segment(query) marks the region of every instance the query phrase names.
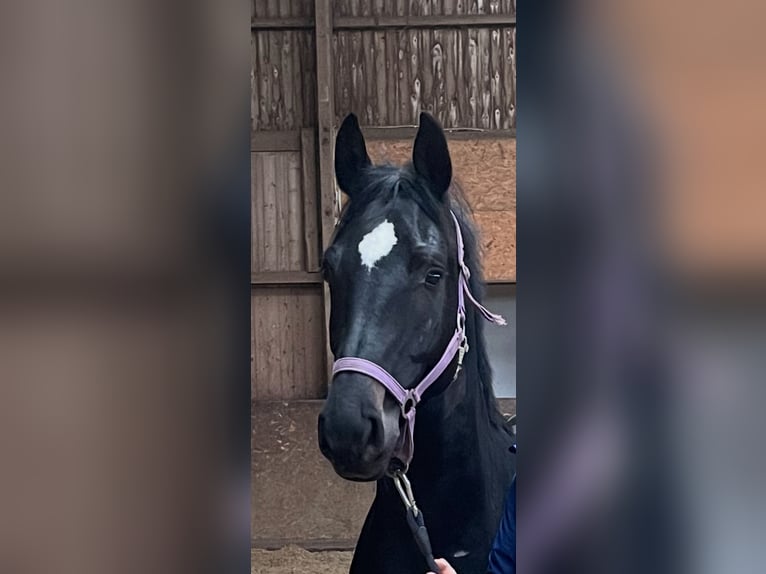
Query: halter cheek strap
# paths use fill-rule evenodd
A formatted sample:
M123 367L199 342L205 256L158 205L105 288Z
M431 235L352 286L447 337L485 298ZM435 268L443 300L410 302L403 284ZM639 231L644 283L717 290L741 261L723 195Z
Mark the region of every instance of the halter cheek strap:
M333 367L333 376L339 372L350 371L364 374L376 380L386 388L400 405L406 428L401 437L394 453L394 457L403 463L405 472L411 462L414 451L415 408L428 388L444 373L457 355L458 359L457 366L452 381L456 379L461 369L464 356L469 349L465 329L465 297L469 300L482 314L489 321L499 325L505 325L506 321L502 316L491 313L477 301L470 291L468 281L471 273L464 261L464 244L459 224L453 212L450 212L456 228L457 253L459 268L457 322L456 329L440 359L423 379L414 388L406 389L389 373L379 365L366 359L355 357L345 357L335 360Z

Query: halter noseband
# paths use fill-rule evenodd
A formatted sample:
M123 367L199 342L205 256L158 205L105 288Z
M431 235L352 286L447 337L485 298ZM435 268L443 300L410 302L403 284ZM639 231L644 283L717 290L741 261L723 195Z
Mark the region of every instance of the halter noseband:
M382 384L393 396L401 407L402 415L406 422L406 428L398 443L393 456L403 464L405 472L411 461L414 451L415 408L428 388L445 372L457 354L458 358L457 367L452 379L456 380L462 366L463 359L469 348L465 328L465 296L482 314L489 321L499 325L505 325L506 321L499 315L491 313L477 301L470 291L468 281L471 273L464 261L464 245L461 230L454 212L450 211L456 230L457 253L459 268L457 322L456 330L440 359L427 375L414 388L405 389L395 378L379 365L369 360L355 357L345 357L335 360L333 367L333 378L338 372L351 371L367 375Z

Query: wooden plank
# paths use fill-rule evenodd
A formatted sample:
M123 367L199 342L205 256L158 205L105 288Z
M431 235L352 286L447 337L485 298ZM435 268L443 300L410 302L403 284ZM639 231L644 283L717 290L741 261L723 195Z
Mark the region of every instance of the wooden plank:
M281 50L283 93L284 112L283 129L295 130L296 124L296 101L300 96L300 77L296 75L296 71L293 66L294 62L293 53L295 47L297 34L291 30L287 30L282 33ZM289 6L283 2L282 6Z
M260 87L260 83L257 71L258 67L255 36L251 35L250 55L251 73L251 87L250 110L251 120L250 127L251 133L258 130L260 126L259 117Z
M318 132L318 158L322 222L322 244L324 249L328 246L336 221L336 200L333 158L334 132L334 90L332 73L333 65L333 55L331 42L332 16L330 9L330 0L315 0L316 28Z
M301 130L287 130L285 131L259 131L251 132L251 152L270 152L301 151Z
M285 129L284 120L283 84L284 76L282 69L282 55L281 48L283 32L275 31L264 32L269 36L269 59L271 67L272 80L271 85L271 103L270 112L272 125L277 129Z
M277 165L278 153L263 153L263 170L262 174L263 200L262 208L264 213L263 230L262 236L264 254L259 270L268 271L278 271L276 246L279 240L277 233L277 195L276 191L277 183Z
M315 0L315 16L317 107L319 190L322 238L323 251L329 246L337 218L337 194L335 188L333 159L335 102L333 75L332 23L332 0ZM329 331L330 303L329 289L326 284L323 289L324 299L324 319L322 323L324 335ZM333 357L325 337L325 371L329 380Z
M502 63L503 76L502 79L502 91L503 129L510 129L515 127L515 66L514 59L515 55L514 36L515 29L507 28L502 31L502 50L500 59Z
M299 343L293 339L293 326L295 321L294 312L298 311L301 306L299 298L288 297L288 288L279 291L284 293L278 300L275 306L276 313L278 317L278 326L273 334L277 347L275 355L276 368L274 372L277 378L270 381L272 392L277 394L271 398L297 397L302 395L295 389L305 386L295 381L292 372L295 343Z
M295 91L293 109L294 119L294 127L298 128L307 125L304 115L304 111L305 107L303 102L306 98L306 92L304 92L304 75L302 71L302 56L301 52L306 49L305 42L305 37L309 34L298 31L293 31L292 54L292 61L290 64L294 78L293 83Z
M310 272L318 271L320 262L320 238L318 228L318 206L316 170L316 151L314 130L304 129L301 133L302 181L303 199L304 213L303 211L304 247L305 259L303 268Z
M313 83L315 63L313 51L313 34L306 30L258 30L253 32L254 59L253 81L257 83L257 93L252 96L258 100L252 105L258 112L252 111L256 118L255 124L259 131L289 131L314 124L314 87Z
M385 31L386 43L386 106L388 113L380 118L380 125L385 125L391 123L398 123L398 92L397 88L398 82L398 61L397 32L392 30Z
M334 29L339 30L390 29L403 29L424 28L428 29L443 28L480 28L516 25L516 15L494 14L468 14L466 15L439 15L419 16L415 15L393 16L380 15L364 16L340 16L335 18Z
M262 400L316 399L324 396L326 387L326 372L324 360L323 314L322 289L320 285L262 285L251 290L254 334L253 339L254 374L255 378L252 384L255 396Z
M288 161L289 155L286 153L275 154L275 168L274 181L276 226L275 230L273 248L276 259L276 266L271 270L280 271L285 271L290 270L288 264L288 232L287 225L289 207L288 204L288 183L287 179L288 169Z
M317 272L295 271L277 271L261 272L255 271L251 273L251 285L254 289L260 286L287 285L296 285L305 284L318 285L323 282L321 273Z
M501 82L502 50L501 40L502 36L501 30L497 29L493 29L490 34L492 46L489 52L490 58L489 62L490 100L490 127L496 129L502 129L502 112L501 114L502 100L501 92L502 84Z
M468 94L468 102L467 117L463 119L462 125L476 127L480 127L479 120L479 65L480 67L479 55L480 51L478 43L478 35L476 30L465 30L467 37L467 72Z
M388 116L387 97L388 60L387 55L388 50L385 32L379 31L373 32L374 42L373 46L374 50L374 68L376 73L375 88L376 88L374 116L372 125L381 125Z
M283 18L257 18L251 21L251 30L257 30L261 31L266 30L283 30L287 29L308 30L312 30L314 26L313 18L307 17L287 17Z
M376 115L378 91L377 88L378 70L375 69L374 58L375 45L373 32L362 34L362 61L363 69L360 77L364 86L364 93L363 97L364 107L363 123L367 125L375 125L376 121Z
M397 124L412 123L418 120L413 118L410 113L410 91L409 86L410 82L408 60L409 47L407 39L407 33L404 29L397 32L398 48L398 58L397 62L398 68L398 89L399 107L397 117L395 121Z
M333 11L336 18L373 16L392 18L409 16L409 18L471 16L503 16L507 18L515 15L514 0L334 0L333 5Z
M419 39L417 30L410 29L406 31L405 35L410 52L408 57L409 75L410 82L408 86L410 94L410 98L409 107L411 116L415 122L419 118L422 102L421 94L422 84L420 74L421 60L419 54Z
M262 268L262 263L264 256L264 244L263 237L264 215L263 205L264 201L262 176L263 172L263 156L260 154L251 154L251 246L251 270L258 270Z
M317 109L316 100L317 93L316 76L316 65L314 32L301 35L301 58L302 66L300 75L303 79L302 89L303 115L302 127L315 126Z
M433 44L433 30L424 29L418 32L419 40L419 58L422 63L421 68L421 84L420 88L421 92L421 106L422 110L432 113L436 102L434 95L433 84L433 72L434 66L433 55L431 47Z
M445 88L445 77L444 66L445 58L444 53L443 30L434 30L431 48L433 72L433 86L431 94L433 105L432 114L445 126L447 103L443 96Z
M455 140L459 141L463 140L486 139L515 139L516 135L515 129L506 130L504 129L499 130L476 128L449 128L444 130L446 136L448 140ZM369 126L361 127L366 140L413 140L417 132L417 125L402 125L400 126Z
M343 117L352 110L351 97L351 77L349 60L350 52L348 48L351 35L347 32L340 32L334 35L334 52L335 60L333 70L334 75L333 79L334 85L336 111L339 116Z
M438 96L444 103L442 114L439 119L443 126L450 128L460 125L467 127L471 124L460 124L459 120L464 116L460 112L459 104L464 102L458 98L459 91L464 85L464 80L460 73L462 62L462 56L460 40L461 32L445 31L443 33L444 50L443 54L444 60L443 65L445 74L441 92Z
M477 50L479 61L479 73L478 77L479 87L479 127L489 129L491 125L491 119L492 112L491 107L490 72L490 30L483 28L477 30Z
M352 104L351 111L355 112L359 118L361 123L365 123L365 115L364 110L366 99L366 79L363 72L362 33L358 31L352 31L350 34L350 58L351 70L349 90L352 97Z
M254 187L253 194L253 271L304 271L305 247L303 221L303 200L301 171L303 162L301 155L296 152L253 152L250 159L253 166Z
M256 62L256 80L259 85L258 118L258 124L261 129L271 129L268 107L270 100L270 89L271 75L268 63L268 38L266 33L255 34Z
M286 269L293 271L300 271L304 269L304 253L305 247L303 223L303 200L301 170L302 164L302 157L297 154L290 154L287 158L287 216L286 220L287 228L287 254Z

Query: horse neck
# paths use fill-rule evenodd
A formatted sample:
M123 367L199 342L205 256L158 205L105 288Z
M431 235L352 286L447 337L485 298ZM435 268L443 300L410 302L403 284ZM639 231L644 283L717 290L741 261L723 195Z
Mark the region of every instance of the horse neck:
M479 486L486 481L493 447L503 440L502 431L493 425L489 409L494 408L487 399L479 370L479 343L474 321L481 320L476 311L470 307L467 314L467 334L471 347L466 355L463 368L457 380L448 384L443 392L424 401L417 409L415 433L415 454L408 474L416 490L431 490L446 482L439 479L445 476L458 477L459 481L449 481L449 484L460 484L459 488ZM441 376L451 379L454 374L454 369L449 369ZM483 489L470 488L479 494Z

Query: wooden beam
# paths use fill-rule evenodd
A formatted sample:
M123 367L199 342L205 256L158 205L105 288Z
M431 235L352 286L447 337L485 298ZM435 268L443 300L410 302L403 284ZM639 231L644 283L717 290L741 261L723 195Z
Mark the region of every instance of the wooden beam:
M421 28L431 29L438 28L490 28L510 26L516 26L516 15L482 14L471 14L469 15L439 15L417 16L378 16L356 17L339 17L335 19L334 29L388 29Z
M291 130L287 131L251 131L251 152L301 151L302 147L301 136L301 130Z
M290 17L284 18L255 19L251 21L251 31L270 30L302 29L309 30L313 30L315 25L314 19L305 17Z
M323 280L321 273L317 272L293 271L281 271L277 272L251 272L251 286L294 285L314 285L321 284Z
M333 77L334 56L332 47L333 29L333 0L315 0L315 46L317 62L316 69L317 93L317 129L318 133L317 148L321 230L323 251L329 246L336 222L337 212L337 196L334 179L334 109L335 103ZM333 357L329 343L330 295L328 286L324 284L324 296L327 372L330 381L332 374Z
M448 139L457 140L492 139L512 139L516 137L516 129L509 129L495 130L475 128L450 128L443 130ZM406 140L413 139L417 131L417 126L413 125L409 126L370 126L362 127L363 133L366 139L373 140Z

